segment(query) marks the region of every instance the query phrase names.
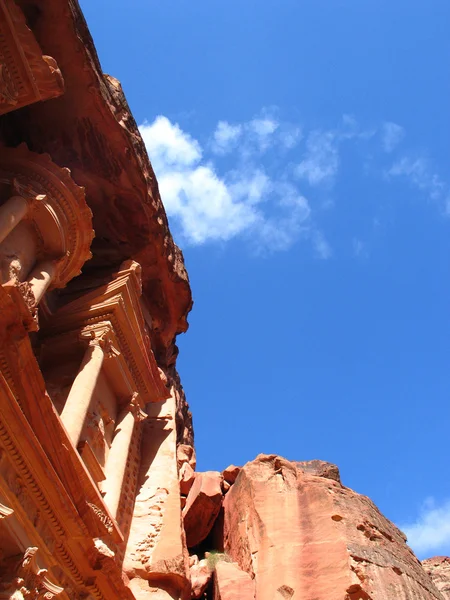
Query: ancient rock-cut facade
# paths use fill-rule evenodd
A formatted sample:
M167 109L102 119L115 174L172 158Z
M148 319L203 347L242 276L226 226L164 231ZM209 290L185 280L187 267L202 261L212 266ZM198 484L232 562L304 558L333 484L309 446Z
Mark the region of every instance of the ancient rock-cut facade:
M187 600L194 597L221 600L345 600L424 599L445 600L448 589L446 558L434 559L423 568L407 546L403 534L380 514L372 502L341 485L337 468L322 462L293 463L277 456L261 456L242 468L231 466L222 472L197 473L191 417L176 368L176 335L185 331L192 298L181 252L172 240L154 174L118 81L102 73L90 36L76 0L0 0L0 599Z

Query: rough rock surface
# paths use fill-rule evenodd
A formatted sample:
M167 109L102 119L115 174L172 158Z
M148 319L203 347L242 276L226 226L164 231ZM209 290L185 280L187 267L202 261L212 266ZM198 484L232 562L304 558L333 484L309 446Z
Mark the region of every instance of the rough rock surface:
M196 473L194 483L188 495L186 505L183 510L183 515L187 546L192 547L196 546L206 538L209 533L220 510L222 503L222 492L221 488L222 476L219 472L213 471Z
M241 467L240 467L233 465L229 465L222 473L224 480L231 485L234 483L240 471Z
M421 562L423 567L432 580L436 587L441 593L445 600L450 600L450 557L442 556L432 557Z
M256 460L245 465L224 500L224 549L240 567L256 579L256 600L273 600L277 598L300 598L304 600L376 600L399 599L443 600L443 596L436 588L406 543L404 534L382 515L369 499L342 486L339 480L337 468L322 462L295 463L273 455L259 455Z
M187 496L195 480L195 474L192 468L189 463L184 463L181 468L179 472L180 488L180 493Z
M255 584L249 574L241 570L237 564L228 562L218 562L215 569L214 580L214 600L254 600L255 596Z
M191 581L192 588L191 597L195 600L202 598L202 596L207 588L211 580L212 576L212 572L208 565L208 561L205 559L197 562L190 567Z

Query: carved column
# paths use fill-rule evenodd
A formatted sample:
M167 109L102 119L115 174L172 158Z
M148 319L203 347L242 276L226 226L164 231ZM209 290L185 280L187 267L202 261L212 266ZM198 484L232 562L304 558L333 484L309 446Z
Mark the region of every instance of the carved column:
M116 518L118 510L130 447L134 431L135 423L144 419L147 415L140 409L138 401L138 395L134 394L130 403L126 409L120 415L117 423L113 440L110 449L105 470L106 478L102 485L102 489L105 493L104 500L112 516Z
M28 199L17 195L9 198L0 208L0 244L7 236L20 222L27 214L34 200L46 198L42 195Z
M56 273L56 261L45 260L40 262L39 262L33 270L28 281L35 298L37 305L44 295L52 281Z
M25 198L18 196L11 196L0 208L0 242L4 240L7 236L27 214L28 210L28 204Z
M91 402L104 359L104 353L99 339L94 339L90 341L79 370L70 391L61 414L62 421L66 429L73 444L77 446Z

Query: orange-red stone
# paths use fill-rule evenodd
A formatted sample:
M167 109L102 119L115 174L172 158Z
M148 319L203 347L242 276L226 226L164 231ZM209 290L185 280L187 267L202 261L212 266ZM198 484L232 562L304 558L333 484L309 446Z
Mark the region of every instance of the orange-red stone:
M194 547L206 538L212 527L221 507L222 501L222 496L221 485L222 477L220 473L215 471L195 473L195 480L187 498L186 505L183 510L183 515L187 546Z
M214 580L214 600L254 600L255 596L255 584L251 577L245 572L240 569L235 563L223 562L219 562L216 566Z
M436 587L442 595L444 600L450 600L450 557L444 556L436 556L422 561L422 565L427 573L431 578Z
M277 598L300 598L304 600L383 600L400 598L428 600L442 600L442 597L406 543L404 534L381 514L371 500L344 487L336 479L337 469L320 462L317 466L301 463L297 469L296 464L274 455L259 455L256 460L245 465L224 500L224 549L240 567L256 578L256 600L273 600ZM322 477L324 473L334 477Z

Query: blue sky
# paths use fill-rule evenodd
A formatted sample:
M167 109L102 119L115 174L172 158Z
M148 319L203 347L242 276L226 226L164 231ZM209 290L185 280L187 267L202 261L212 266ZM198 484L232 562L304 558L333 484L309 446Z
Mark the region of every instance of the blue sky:
M445 0L264 0L132 1L126 6L115 0L82 3L105 72L119 79L141 130L156 172L174 237L184 251L195 302L188 333L180 338L179 369L194 416L199 470L222 469L230 463L243 464L261 452L278 453L293 460L319 458L339 464L344 484L371 497L385 514L404 529L419 557L450 553L449 402L449 360L450 140L449 5Z

